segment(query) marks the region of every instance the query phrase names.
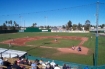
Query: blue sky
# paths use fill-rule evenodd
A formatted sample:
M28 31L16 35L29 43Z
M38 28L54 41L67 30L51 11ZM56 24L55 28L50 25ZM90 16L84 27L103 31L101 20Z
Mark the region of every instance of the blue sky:
M96 0L0 0L0 25L2 25L7 19L7 21L9 20L16 21L19 25L24 26L24 22L25 24L25 26L32 26L33 23L37 23L38 26L42 26L43 24L43 26L47 25L56 26L61 26L67 24L68 21L71 20L73 24L77 24L79 23L84 24L87 19L90 20L91 24L94 25L95 25L96 21L96 16L95 18L96 10L96 4L94 4L98 1ZM100 4L99 13L99 24L103 24L104 23L105 25L105 4ZM105 0L97 0L101 3L105 3Z

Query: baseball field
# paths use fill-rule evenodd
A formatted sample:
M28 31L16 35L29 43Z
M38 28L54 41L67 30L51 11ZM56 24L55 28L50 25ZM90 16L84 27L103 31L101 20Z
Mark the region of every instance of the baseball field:
M44 33L45 32L41 33L34 33L30 32L32 33L20 33L4 34L0 34L0 48L8 48L12 49L25 51L29 54L33 56L48 58L56 60L58 60L70 62L78 63L82 64L93 65L93 56L95 49L95 35L90 33L46 33L48 32ZM105 46L104 48L105 43L104 40L105 42L105 37L103 36L99 36L98 51L98 65L102 65L105 64L105 59L104 61L105 55L104 55L105 53ZM81 47L81 51L76 50L78 49L76 48ZM72 50L72 46L75 46L75 50ZM9 43L11 43L11 47L9 47Z

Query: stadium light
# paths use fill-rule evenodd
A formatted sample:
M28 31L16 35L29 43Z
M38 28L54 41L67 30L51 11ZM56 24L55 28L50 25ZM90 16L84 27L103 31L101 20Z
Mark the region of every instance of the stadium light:
M49 17L45 16L46 22L45 26L47 26L47 18Z

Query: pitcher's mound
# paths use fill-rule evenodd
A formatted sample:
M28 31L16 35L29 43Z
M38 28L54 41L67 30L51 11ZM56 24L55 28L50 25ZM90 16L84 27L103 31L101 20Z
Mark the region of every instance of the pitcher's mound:
M54 43L59 43L59 41L58 41L53 40L53 41L50 42Z

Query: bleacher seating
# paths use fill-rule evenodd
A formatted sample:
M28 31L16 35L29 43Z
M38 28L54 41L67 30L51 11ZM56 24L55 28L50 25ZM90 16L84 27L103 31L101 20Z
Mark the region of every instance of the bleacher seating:
M17 61L17 65L19 65L22 69L31 69L32 66L31 66L34 61L37 66L36 69L47 69L46 67L51 67L52 65L53 69L56 67L56 63L54 62L54 60L52 60L52 62L49 62L49 61L45 61L41 59L39 60L37 59L36 60L28 60L28 64L27 63L21 63L21 61L25 61L26 62L27 59L23 58L20 59L20 58L3 58L3 61L5 61L6 59L8 59L8 62L10 62L11 63L11 67L13 66L15 61ZM69 68L69 69L78 69L79 67L77 65L68 65L68 64L66 65L68 69ZM7 69L7 66L4 65L0 66L0 69ZM59 69L65 69L63 68L63 65L58 65ZM16 68L11 68L11 69L16 69ZM82 67L81 69L83 69ZM20 61L18 62L18 61ZM53 63L52 63L53 62ZM48 69L49 69L49 68Z

